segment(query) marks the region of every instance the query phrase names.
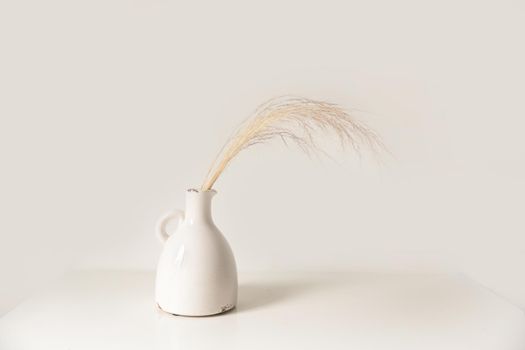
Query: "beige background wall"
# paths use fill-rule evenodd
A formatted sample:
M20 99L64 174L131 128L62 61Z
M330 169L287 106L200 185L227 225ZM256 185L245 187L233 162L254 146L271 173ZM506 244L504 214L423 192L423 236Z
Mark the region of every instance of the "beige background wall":
M273 145L253 149L239 158L216 185L215 217L234 248L240 270L278 270L388 268L453 270L467 275L525 305L525 233L524 214L525 183L524 92L525 70L525 7L521 1L196 1L190 2L159 0L29 1L1 0L0 15L0 314L38 285L72 268L154 269L160 247L152 231L159 214L182 205L184 189L199 185L211 160L232 129L262 101L287 92L344 104L380 132L394 157L384 157L382 165L343 154L334 154L340 162L310 160L295 150Z

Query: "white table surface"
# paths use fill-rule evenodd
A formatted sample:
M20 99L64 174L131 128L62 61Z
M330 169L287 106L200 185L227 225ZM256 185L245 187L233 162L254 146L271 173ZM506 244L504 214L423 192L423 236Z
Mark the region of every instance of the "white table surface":
M525 316L523 311L465 278L434 274L359 272L331 273L264 273L240 274L239 306L231 312L219 316L195 318L168 315L157 309L153 297L154 274L149 272L99 272L74 272L51 287L23 303L0 319L0 350L121 349L353 349L392 350L396 349L497 350L525 350Z

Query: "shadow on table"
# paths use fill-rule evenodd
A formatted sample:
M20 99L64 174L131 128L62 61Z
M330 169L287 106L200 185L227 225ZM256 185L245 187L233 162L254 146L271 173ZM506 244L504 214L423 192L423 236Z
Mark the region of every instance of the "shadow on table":
M237 308L239 312L255 309L282 302L309 293L312 289L321 287L322 283L318 281L292 281L288 282L284 281L273 281L275 282L259 283L247 283L239 285L239 300Z
M306 295L313 301L326 298L339 298L339 309L354 313L362 311L368 314L376 313L378 318L382 318L400 315L419 319L424 318L435 318L448 309L454 309L456 317L463 312L468 314L476 305L480 292L464 279L444 274L410 273L388 272L352 272L344 274L313 274L306 276L302 275L291 279L264 280L240 284L237 311L242 312L266 307L283 302L288 302L301 298Z

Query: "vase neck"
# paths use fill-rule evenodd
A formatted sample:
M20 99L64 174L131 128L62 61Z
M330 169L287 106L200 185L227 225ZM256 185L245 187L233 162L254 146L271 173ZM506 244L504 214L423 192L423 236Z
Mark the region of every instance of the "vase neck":
M211 203L213 197L217 192L213 190L204 191L200 191L191 189L186 191L186 203L185 218L189 223L198 222L212 222Z

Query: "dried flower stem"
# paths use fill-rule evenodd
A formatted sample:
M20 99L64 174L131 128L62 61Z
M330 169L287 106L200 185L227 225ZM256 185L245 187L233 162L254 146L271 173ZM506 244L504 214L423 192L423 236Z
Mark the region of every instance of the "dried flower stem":
M370 129L365 125L355 120L343 109L335 104L298 97L285 96L272 99L263 104L255 111L254 116L241 125L235 134L225 144L212 164L207 174L201 190L210 190L214 184L233 159L243 150L253 145L266 142L276 137L286 144L291 141L307 154L322 152L315 142L314 135L316 131L334 132L343 147L349 145L359 154L363 145L374 151L384 148L380 138Z

